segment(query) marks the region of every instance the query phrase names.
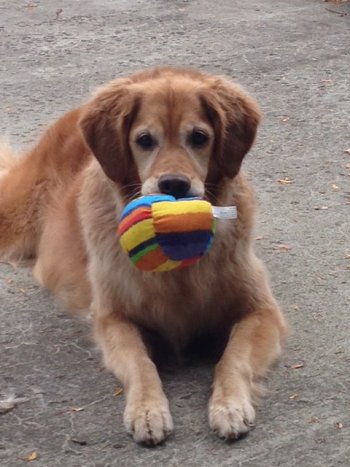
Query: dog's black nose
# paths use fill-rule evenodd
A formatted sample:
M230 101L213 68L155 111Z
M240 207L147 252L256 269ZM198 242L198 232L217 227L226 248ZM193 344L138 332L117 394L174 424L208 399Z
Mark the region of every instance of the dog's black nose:
M189 178L185 175L173 174L165 174L160 177L158 183L158 187L161 193L171 195L177 198L182 198L188 196L191 186L191 182Z

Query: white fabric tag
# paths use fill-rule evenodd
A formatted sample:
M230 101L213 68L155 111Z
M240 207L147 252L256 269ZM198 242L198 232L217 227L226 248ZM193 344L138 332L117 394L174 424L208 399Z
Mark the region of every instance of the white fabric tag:
M227 206L223 207L219 206L212 206L212 210L213 214L214 217L220 219L236 219L237 217L237 210L236 206Z

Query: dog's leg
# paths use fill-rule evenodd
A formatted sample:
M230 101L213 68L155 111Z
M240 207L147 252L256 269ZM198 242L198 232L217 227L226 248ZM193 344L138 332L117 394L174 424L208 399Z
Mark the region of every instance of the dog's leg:
M163 391L161 381L155 365L150 358L139 331L133 324L114 315L95 318L95 327L97 339L102 348L105 363L108 369L112 371L122 383L125 389L127 402L124 414L124 422L128 431L133 434L135 441L155 445L160 443L172 432L173 424L167 399Z
M281 338L286 332L286 327L282 314L271 296L270 306L258 307L252 311L233 327L227 346L215 370L213 392L209 404L209 420L211 428L221 437L227 439L237 439L254 425L255 413L253 406L254 392L257 392L256 380L264 375L280 354L281 348Z

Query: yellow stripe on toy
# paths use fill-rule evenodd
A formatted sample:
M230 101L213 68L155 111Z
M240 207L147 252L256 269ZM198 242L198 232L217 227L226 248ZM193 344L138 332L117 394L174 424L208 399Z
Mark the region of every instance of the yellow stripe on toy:
M155 238L155 232L154 228L153 219L146 219L133 225L121 235L120 240L122 246L127 252L132 250L142 243Z
M169 201L159 202L152 204L152 211L154 216L160 216L182 214L188 213L195 214L202 212L208 214L212 217L212 213L211 204L206 201L197 199L179 200L177 201L175 200L169 203Z
M122 213L118 230L121 246L128 254L135 266L144 271L155 272L167 271L177 268L189 266L198 261L207 251L212 244L215 228L215 221L210 202L198 199L189 199L177 200L169 195L152 195L138 198L127 205Z

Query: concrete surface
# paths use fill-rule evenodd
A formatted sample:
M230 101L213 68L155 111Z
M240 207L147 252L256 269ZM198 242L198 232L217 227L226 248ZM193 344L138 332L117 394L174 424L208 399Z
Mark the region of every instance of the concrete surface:
M307 466L350 466L349 336L350 210L350 140L349 124L350 102L350 3L339 4L317 0L216 0L171 1L153 0L27 0L0 1L0 131L18 145L32 141L42 126L84 99L94 87L114 77L143 67L162 64L189 65L231 76L245 86L260 102L265 118L256 146L245 162L245 167L255 184L259 201L259 219L256 232L258 249L269 268L275 292L289 319L292 333L282 361L270 379L268 397L258 412L256 429L245 439L231 445L219 440L209 431L206 413L212 370L209 364L191 364L166 370L163 376L166 392L169 396L176 429L174 434L165 445L152 450L138 446L125 433L122 424L123 395L112 396L118 382L102 369L99 356L92 345L86 325L64 313L49 295L36 286L29 269L0 264L1 368L1 399L13 393L21 400L16 407L0 415L0 465L8 467L27 465L51 467L164 466L240 466L244 467ZM36 461L21 460L34 452L38 453Z

